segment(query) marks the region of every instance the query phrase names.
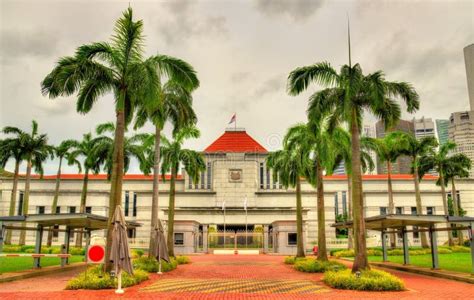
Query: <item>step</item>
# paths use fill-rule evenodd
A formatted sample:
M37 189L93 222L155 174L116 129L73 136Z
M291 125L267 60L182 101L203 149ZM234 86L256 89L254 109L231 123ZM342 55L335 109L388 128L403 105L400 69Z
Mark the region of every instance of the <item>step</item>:
M256 255L260 254L260 250L256 249L240 249L236 250L230 249L216 249L212 251L214 255Z

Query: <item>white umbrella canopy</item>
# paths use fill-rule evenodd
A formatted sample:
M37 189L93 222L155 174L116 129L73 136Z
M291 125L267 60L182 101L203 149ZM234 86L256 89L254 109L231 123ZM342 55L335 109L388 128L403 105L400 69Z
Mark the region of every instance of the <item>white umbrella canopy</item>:
M113 264L115 272L115 274L118 274L120 270L123 270L132 275L133 275L133 269L131 259L130 251L128 242L127 231L126 223L124 214L122 210L121 206L116 206L114 216L112 220L113 228L113 236L112 240L110 260Z

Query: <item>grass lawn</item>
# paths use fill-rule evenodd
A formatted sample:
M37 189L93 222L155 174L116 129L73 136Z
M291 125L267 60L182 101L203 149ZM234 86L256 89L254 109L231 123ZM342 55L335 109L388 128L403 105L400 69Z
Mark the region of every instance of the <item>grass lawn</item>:
M471 273L471 257L470 253L452 253L448 254L438 254L440 268L442 269L467 273ZM416 266L428 267L430 268L432 264L431 261L431 254L425 255L416 255L410 256L410 264ZM388 256L388 261L403 264L403 256ZM369 261L382 261L382 256L368 256Z
M0 273L4 273L9 272L26 270L32 268L34 259L30 257L0 257ZM60 265L60 258L54 257L42 257L41 260L41 266L43 267L55 265ZM75 256L71 256L68 261L71 263L79 262L83 261L84 256L79 255Z

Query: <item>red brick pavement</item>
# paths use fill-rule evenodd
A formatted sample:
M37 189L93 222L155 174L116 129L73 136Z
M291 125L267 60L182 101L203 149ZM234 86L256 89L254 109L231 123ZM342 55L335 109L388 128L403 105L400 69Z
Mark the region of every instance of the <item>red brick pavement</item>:
M297 272L290 266L283 264L283 256L220 256L206 255L204 256L191 256L192 263L188 265L180 265L177 270L161 275L152 274L150 280L139 285L126 289L125 295L116 295L113 290L91 291L71 291L61 290L64 285L64 279L59 276L48 278L35 278L9 283L0 284L0 299L83 299L87 300L100 299L211 299L342 299L454 299L474 299L474 285L458 282L395 271L389 271L403 279L408 290L401 292L357 292L331 289L323 284L321 274L310 274ZM188 280L207 279L211 282L226 279L237 280L263 280L267 281L290 280L313 281L323 290L315 294L263 294L259 292L246 293L224 292L211 293L203 291L183 292L163 292L147 291L146 287L152 288L157 281L162 280L167 281L175 279ZM60 280L62 284L55 282Z

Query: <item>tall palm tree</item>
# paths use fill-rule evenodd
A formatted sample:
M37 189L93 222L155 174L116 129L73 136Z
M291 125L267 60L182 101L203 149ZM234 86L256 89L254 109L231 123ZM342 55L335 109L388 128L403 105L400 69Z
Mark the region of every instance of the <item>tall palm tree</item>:
M151 227L149 243L149 255L152 255L151 248L153 244L153 229L157 225L159 210L159 181L161 133L166 122L170 120L173 126L173 132L177 132L182 128L193 125L198 121L192 106L192 97L189 89L178 82L170 80L164 84L159 86L159 92L156 100L150 103L145 103L138 108L136 117L135 128L142 127L148 119L155 127L154 142L154 150L152 154L153 176L153 187L151 217ZM197 88L199 81L195 80L196 86L191 88ZM189 70L193 70L191 66L187 66Z
M5 127L3 130L4 133L13 135L21 140L20 146L21 148L22 156L27 163L27 169L25 181L25 186L23 208L22 214L28 216L31 175L32 168L34 168L36 173L43 175L43 169L42 164L52 153L51 147L47 143L48 138L46 134L38 134L38 124L34 119L32 122L32 129L31 133L27 133L16 127ZM20 234L19 245L25 245L26 230L21 230Z
M51 213L56 213L57 206L59 197L60 186L61 180L61 174L62 164L64 159L67 161L68 165L76 165L80 174L82 170L81 164L76 158L71 155L71 150L74 145L77 142L73 140L66 140L61 142L58 146L52 148L55 157L59 159L59 162L56 179L55 191L51 208ZM52 242L53 234L52 230L48 232L47 246L51 246Z
M314 172L315 176L315 181L308 180L311 184L317 188L317 204L318 226L318 260L328 260L326 244L325 216L324 193L324 181L323 176L324 172L331 173L334 159L335 147L333 146L334 142L334 130L331 135L327 130L327 124L324 118L318 119L312 118L311 115L307 124L299 124L294 126L289 129L285 137L284 143L289 148L302 147L302 150L308 152L315 168ZM307 179L311 178L310 175ZM339 128L338 130L343 130Z
M272 152L266 157L266 164L268 168L272 170L274 179L279 178L280 181L285 188L291 187L296 189L296 214L297 236L297 250L296 257L305 257L303 238L303 225L302 206L301 183L301 179L304 175L309 182L315 182L315 167L314 163L310 158L309 152L305 144L298 141L291 141L290 132L294 129L290 129L284 138L283 150Z
M175 183L180 165L183 165L186 172L195 184L199 181L199 174L207 168L201 153L191 150L182 148L183 142L189 138L198 138L200 134L199 130L193 126L184 128L173 134L174 140L171 142L166 139L162 139L162 146L160 150L162 159L161 172L164 181L166 172L171 172L169 198L167 236L168 251L170 256L174 256L174 222L175 200Z
M360 64L353 65L349 59L349 64L342 66L339 74L330 64L325 62L298 68L291 72L288 78L288 92L292 95L297 95L306 90L312 82L328 87L315 95L315 111L330 112L331 116L329 123L333 127L342 122L347 122L350 128L352 145L352 204L356 256L354 260L352 272L369 268L367 257L365 233L365 222L363 216L363 202L362 187L360 134L360 130L363 119L363 112L367 111L374 114L377 118L384 121L385 125L389 127L397 122L400 118L401 113L397 98L401 98L406 104L409 112L414 112L419 106L418 95L410 84L402 82L390 82L385 80L383 72L379 71L364 76Z
M82 140L78 141L71 141L72 150L68 157L68 161L76 161L80 158L82 161L82 165L81 169L84 169L84 174L82 188L81 192L80 209L79 208L80 213L84 213L87 201L87 196L89 177L90 173L97 174L99 173L102 165L104 165L109 156L111 140L110 138L102 136L93 137L91 133L83 134ZM81 233L76 236L76 246L79 247L82 245L82 235Z
M389 133L382 138L374 139L373 148L377 154L377 155L381 163L386 163L387 174L388 198L388 214L394 214L395 207L393 194L392 177L392 164L402 155L402 151L401 142L403 135L403 133L399 131L395 131ZM396 237L395 233L390 234L390 239L391 247L394 248L396 247Z
M115 32L110 43L106 42L98 42L80 46L73 56L68 56L61 58L55 67L45 78L42 83L42 93L53 98L78 94L77 111L84 114L90 111L99 98L108 93L114 93L116 122L114 137L114 149L111 176L111 189L109 201L109 219L112 219L116 206L121 203L122 181L124 165L124 136L126 128L133 116L137 103L155 100L158 88L158 82L160 75L165 75L189 87L196 85L196 78L183 61L169 56L158 54L145 59L143 56L144 52L143 25L142 20L134 21L132 9L129 7L117 21L114 28ZM107 239L106 266L107 272L112 268L109 261L112 236L111 222L109 223Z
M419 163L420 158L433 150L438 144L438 143L435 137L424 137L419 140L418 141L413 134L403 133L401 135L401 153L410 157L412 161L412 165L411 172L413 175L414 184L415 188L416 206L417 214L422 215L422 204L420 188ZM423 248L428 248L429 246L427 238L425 232L420 232L421 244Z
M453 210L454 216L460 216L460 211L461 209L460 204L460 200L457 196L457 190L455 184L455 178L465 178L469 177L469 171L471 167L472 163L470 159L464 154L460 153L461 154L454 155L448 158L448 161L444 170L445 185L446 183L446 186L449 180L451 183L451 198L453 206ZM457 233L459 245L463 245L463 235L462 231L458 231Z
M20 133L14 137L5 139L0 142L0 168L5 168L6 164L10 159L14 159L14 166L13 185L10 200L9 212L9 216L13 216L15 213L16 198L18 186L19 172L19 168L21 163L24 158L22 143L22 136L27 134L21 131L21 130L17 128L13 131ZM5 240L5 244L11 244L12 232L10 228L6 232ZM1 131L5 134L5 128Z
M463 160L463 154L455 154L450 156L450 153L456 149L456 143L449 141L448 142L440 146L438 151L434 150L430 151L419 159L419 169L420 181L426 173L431 170L435 170L439 175L438 183L441 188L441 193L443 205L444 213L447 217L449 214L446 190L446 177L455 162ZM448 242L451 247L454 243L453 242L452 232L448 230Z

